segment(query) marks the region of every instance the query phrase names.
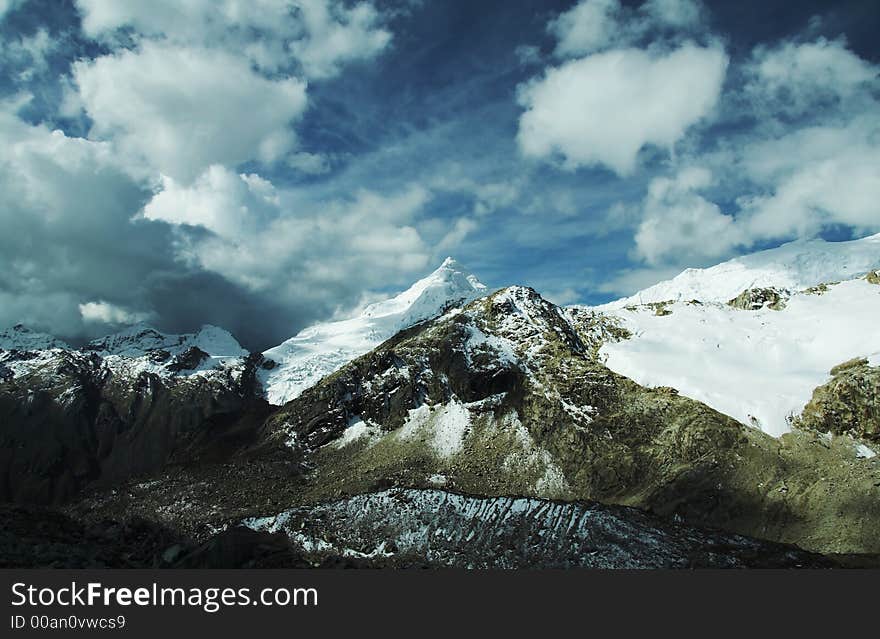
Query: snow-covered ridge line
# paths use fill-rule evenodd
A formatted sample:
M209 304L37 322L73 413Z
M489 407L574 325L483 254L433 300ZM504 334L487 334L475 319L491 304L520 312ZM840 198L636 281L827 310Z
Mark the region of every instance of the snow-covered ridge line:
M880 233L860 239L840 242L830 242L819 239L792 242L770 249L735 258L711 267L687 269L672 279L656 284L628 297L595 307L598 310L611 310L633 305L666 301L676 301L727 302L747 289L773 287L794 292L824 283L843 281L859 277L871 270L880 267Z
M34 351L56 349L71 349L69 345L49 334L34 331L20 324L19 324L0 332L0 350Z
M117 333L89 342L83 350L95 351L103 355L118 355L128 357L139 357L157 350L167 351L172 356L180 354L191 348L197 348L212 357L243 357L249 354L227 330L211 325L204 325L197 332L184 334L165 334L145 324L134 324Z
M112 372L134 378L144 371L163 376L189 375L230 368L239 369L249 354L229 332L214 326L204 325L197 332L185 334L165 334L145 324L135 324L116 333L92 341L77 350L49 335L34 332L20 325L0 333L0 362L4 367L7 376L17 376L48 365L64 354L83 356L97 355Z
M359 315L345 320L318 324L308 328L279 345L264 352L264 357L275 363L273 368L261 370L259 376L269 402L276 405L281 405L293 399L327 375L337 370L353 359L368 352L401 330L442 314L452 307L464 305L491 292L474 275L468 272L452 258L447 258L437 270L394 297L367 306Z
M696 304L680 301L667 304L660 315L646 305L604 311L620 319L633 337L616 343L606 342L599 351L609 368L645 386L669 386L742 422L775 436L790 431L790 418L800 414L816 388L829 380L831 367L857 357L867 357L870 365L880 364L880 333L877 329L877 319L880 315L880 286L857 278L828 286L824 292L791 294L780 311L765 307L758 310L743 310L716 302Z

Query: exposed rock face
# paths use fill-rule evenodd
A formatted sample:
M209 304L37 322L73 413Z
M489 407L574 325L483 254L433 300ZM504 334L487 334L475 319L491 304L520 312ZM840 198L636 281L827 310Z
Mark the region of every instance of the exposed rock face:
M237 424L250 422L254 431L267 411L265 403L255 397L254 359L243 360L238 367L228 367L200 375L178 377L142 370L129 374L96 353L75 351L44 351L37 354L12 354L17 358L25 357L27 364L0 385L0 500L40 504L64 502L92 482L108 484L157 469L172 459L194 459L229 445L222 436ZM200 441L211 433L210 446ZM17 360L8 360L12 366L22 364Z
M775 310L781 310L785 307L786 297L785 293L774 288L755 288L745 290L736 297L728 302L728 306L744 310L758 310L765 307Z
M827 559L794 548L723 533L706 531L652 517L635 509L580 502L554 502L524 498L477 498L436 490L390 490L288 511L272 517L247 520L246 524L259 531L284 531L299 550L316 561L331 554L371 561L398 562L410 559L437 567L498 568L621 568L828 567L834 564Z
M197 369L205 360L209 358L209 354L194 346L189 348L175 357L173 362L167 366L169 371L178 372Z
M869 283L876 284L880 285L880 269L875 269L870 271L866 274L865 278Z
M859 358L839 365L831 370L832 380L814 390L812 399L806 406L798 422L801 427L823 432L828 432L840 435L846 434L875 443L880 445L880 367L869 366L867 359Z

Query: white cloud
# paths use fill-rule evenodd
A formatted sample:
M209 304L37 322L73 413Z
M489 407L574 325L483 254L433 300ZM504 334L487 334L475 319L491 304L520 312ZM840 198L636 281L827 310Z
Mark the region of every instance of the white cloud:
M742 216L750 234L756 238L803 237L814 235L827 226L838 224L852 227L859 233L880 231L880 216L877 204L880 200L880 117L867 115L854 120L845 127L810 127L779 138L754 144L745 150L744 169L764 188L761 194L741 198Z
M22 4L23 0L0 0L0 19L3 19L7 13L13 10Z
M331 168L330 161L326 155L303 152L290 154L287 159L288 165L297 170L310 175L319 175L329 172Z
M663 177L655 178L651 183L643 205L644 215L635 235L636 254L652 265L667 263L699 263L708 258L716 258L728 254L734 247L743 243L744 237L733 217L723 214L718 206L704 198L699 192L712 186L712 175L707 169L693 167L682 170L672 179Z
M58 42L51 37L45 28L40 28L31 35L5 41L0 40L0 62L10 70L15 69L20 69L17 74L18 80L29 81L33 76L46 71L48 67L47 56L57 47Z
M526 109L519 121L518 143L523 155L538 158L561 157L566 168L573 168L603 164L621 175L628 175L635 169L638 152L647 145L654 145L671 150L687 129L711 113L719 97L729 59L722 50L714 47L706 48L687 44L667 54L654 54L636 49L616 50L596 54L547 70L543 77L520 87L519 102Z
M147 219L202 227L224 237L234 238L265 225L270 219L278 214L278 196L272 184L256 174L238 175L220 165L212 165L189 186L181 185L172 178L163 175L161 189L143 209L143 216Z
M317 78L335 76L343 64L360 59L371 58L386 48L391 40L391 33L379 27L381 21L379 13L372 4L360 2L347 9L341 2L328 2L324 0L297 0L307 36L290 43L290 50L301 62L308 76Z
M799 43L787 42L772 48L764 47L756 48L745 70L749 79L745 92L754 105L775 116L783 114L800 115L827 105L822 103L831 100L850 101L871 84L876 85L879 73L877 68L848 50L843 40L829 41L820 37L816 42Z
M547 26L548 31L557 38L557 44L553 54L561 58L577 57L611 48L624 48L634 45L641 39L651 37L654 43L662 41L678 42L685 36L699 30L702 24L702 6L695 0L649 0L636 9L622 5L619 0L584 0L549 22Z
M123 152L144 159L159 172L184 181L192 179L206 166L216 163L235 165L253 159L269 162L276 160L292 147L294 140L288 125L302 113L306 105L305 83L293 78L269 80L256 73L241 58L222 52L145 42L136 50L125 50L90 61L78 61L72 67L82 104L93 121L92 136L101 139L112 139Z
M760 242L813 237L830 227L846 227L858 236L880 231L877 203L880 199L880 104L877 100L878 67L859 58L840 43L820 39L813 43L783 43L772 49L757 48L745 68L747 84L729 97L743 112L756 118L758 125L723 142L719 152L686 157L687 165L707 168L679 170L673 178L655 178L643 203L642 219L636 230L636 255L650 264L700 265L740 247L750 247ZM737 198L728 215L709 199L712 183L710 170L723 181L727 192Z
M134 312L102 300L100 301L83 303L78 306L83 321L88 322L96 322L106 324L133 324L146 321L153 317L153 313L143 312Z
M698 0L649 0L642 5L641 10L648 18L653 20L659 25L664 25L677 28L687 28L699 25L702 19L703 10L702 5Z
M336 75L345 63L373 58L390 44L392 34L383 27L384 17L370 2L359 2L348 6L339 0L154 0L150 2L120 2L116 0L76 0L83 19L83 31L90 37L114 43L126 37L120 29L131 27L140 37L159 38L184 46L214 47L238 51L259 68L266 71L289 70L296 61L305 75L316 78Z
M444 255L456 249L464 240L469 234L478 228L477 222L471 218L461 217L456 220L448 232L443 236L434 249L435 255Z
M617 39L620 30L619 15L622 9L618 0L583 0L568 11L563 13L548 24L548 31L557 38L555 54L560 57L577 56L597 51L612 43Z
M270 182L256 175L238 175L220 166L212 166L188 187L166 178L163 187L143 209L143 217L179 225L199 226L212 233L190 233L181 226L177 251L181 258L255 291L270 292L283 301L318 299L343 291L350 295L425 266L432 254L413 225L431 194L416 185L390 195L361 190L351 199L326 202L297 202L297 193L278 191Z

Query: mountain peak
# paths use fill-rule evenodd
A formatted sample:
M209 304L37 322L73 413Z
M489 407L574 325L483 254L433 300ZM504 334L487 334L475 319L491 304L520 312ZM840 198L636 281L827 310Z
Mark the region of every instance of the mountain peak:
M34 331L24 325L19 323L12 327L0 332L0 350L11 350L30 351L52 349L70 349L69 345L51 335L45 333Z
M118 332L92 341L87 345L86 349L97 351L107 355L120 355L128 357L138 357L155 350L168 350L173 356L194 346L212 356L243 356L247 353L229 332L212 325L203 325L197 332L184 334L166 334L145 323L138 323L126 327Z
M368 305L358 316L346 320L313 325L278 346L263 352L266 357L279 365L261 375L268 400L274 404L283 404L299 395L302 391L355 358L369 351L399 331L418 323L440 315L451 307L464 305L488 293L489 289L451 257L447 257L437 269L394 297Z
M400 315L397 330L437 315L446 307L452 304L472 301L487 292L487 287L451 257L447 257L439 267L427 276L417 281L406 290L392 298L368 305L360 315L365 318L374 318Z

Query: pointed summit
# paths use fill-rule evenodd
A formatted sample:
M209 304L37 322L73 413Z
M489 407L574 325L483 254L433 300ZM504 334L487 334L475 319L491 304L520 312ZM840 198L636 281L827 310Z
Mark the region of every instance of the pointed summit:
M347 320L313 325L276 347L265 351L263 355L276 363L275 367L260 374L268 400L278 406L298 396L302 391L355 358L365 353L403 329L441 314L455 306L461 306L487 294L489 289L451 257L447 257L437 269L394 297L368 305L359 315Z
M488 289L475 276L467 271L451 257L447 257L437 269L424 278L417 281L406 290L392 298L366 306L360 316L366 318L387 317L391 315L400 315L397 322L398 330L435 316L451 305L468 302L485 294Z

